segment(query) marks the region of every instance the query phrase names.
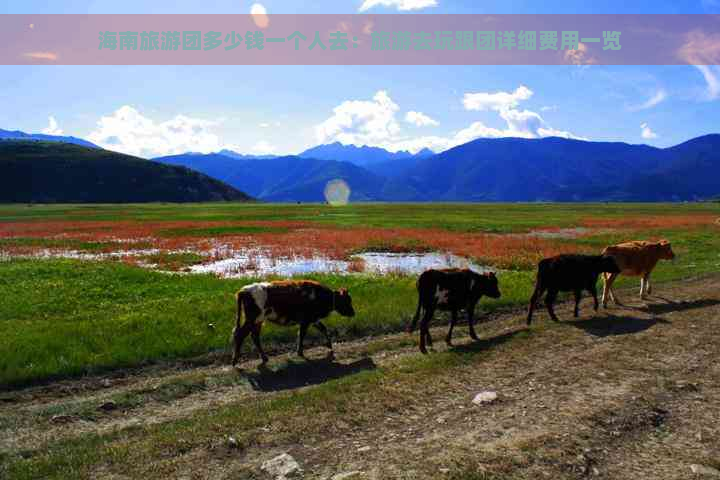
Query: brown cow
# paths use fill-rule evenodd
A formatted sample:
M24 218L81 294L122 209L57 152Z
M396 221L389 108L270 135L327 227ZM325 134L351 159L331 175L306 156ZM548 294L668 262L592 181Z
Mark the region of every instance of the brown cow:
M641 300L652 291L650 283L650 275L660 259L674 260L675 256L670 243L666 239L658 242L635 241L609 246L603 250L603 254L614 258L623 275L641 277L640 296ZM619 273L603 275L604 283L602 301L603 307L607 306L608 297L612 299L616 304L620 304L619 300L615 294L612 287L615 280Z
M263 363L269 361L260 344L260 331L264 320L283 326L299 324L297 354L303 358L303 343L308 327L312 324L325 336L327 349L333 350L327 328L319 321L335 311L344 316L351 317L355 315L350 295L346 289L333 290L314 281L306 280L253 283L244 287L236 294L237 306L236 326L233 332L234 344L233 366L237 364L244 339L250 334ZM241 325L242 313L244 309L246 321Z
M494 273L479 274L469 269L430 269L422 273L416 282L419 298L416 312L411 324L406 328L410 334L415 328L423 310L424 314L420 324L420 349L421 353L427 353L426 344L433 345L429 330L429 323L436 309L451 312L451 323L445 340L447 344L451 345L453 328L457 320L458 311L464 309L468 315L470 335L474 340L478 339L474 329L474 312L476 305L482 296L486 295L492 298L499 298L501 294L498 288L498 281Z

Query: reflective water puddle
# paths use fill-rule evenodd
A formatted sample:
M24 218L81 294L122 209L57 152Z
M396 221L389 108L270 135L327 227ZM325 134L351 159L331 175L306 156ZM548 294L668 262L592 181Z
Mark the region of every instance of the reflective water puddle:
M429 268L470 268L479 272L491 270L454 254L433 252L412 254L369 252L356 255L350 260L334 260L319 256L311 258L298 257L280 258L273 258L258 251L254 251L210 263L190 267L188 271L195 273L212 273L222 277L230 278L234 277L276 275L281 276L295 276L313 273L344 273L361 272L384 275L389 274L418 274Z
M222 259L186 267L182 272L203 274L210 273L224 278L276 276L287 277L318 273L366 273L380 275L396 274L407 275L416 275L430 268L469 268L480 273L493 270L486 266L480 265L460 256L449 253L436 252L418 253L400 253L368 252L355 255L348 260L335 260L320 255L310 258L298 256L284 257L275 257L267 250L261 248L236 251L219 247L211 251L195 252L209 258L228 257ZM162 253L185 253L191 250L164 251L157 249L142 249L113 252L91 253L67 250L63 251L46 249L27 255L8 255L0 252L0 260L9 260L13 258L68 258L82 260L106 260L118 258L140 257ZM159 267L154 264L138 262L141 266L154 269Z

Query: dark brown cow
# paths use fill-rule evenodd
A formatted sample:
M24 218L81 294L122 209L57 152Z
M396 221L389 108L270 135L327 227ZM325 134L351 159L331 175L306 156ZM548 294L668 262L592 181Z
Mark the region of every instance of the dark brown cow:
M234 345L233 365L237 364L244 339L250 334L263 363L269 361L260 344L260 331L264 321L286 326L299 324L297 355L303 356L303 343L308 327L312 324L325 336L327 349L333 350L327 328L319 321L335 311L344 316L351 317L355 315L350 295L346 289L333 290L314 281L298 280L255 283L246 286L237 293L237 314L236 325L233 333ZM243 309L246 317L245 323L241 323Z
M583 290L587 290L593 295L595 312L598 310L598 302L596 285L599 275L604 272L617 274L620 270L615 261L612 257L597 255L564 254L544 259L539 262L535 290L530 301L527 319L527 324L531 325L533 312L541 296L547 289L547 295L545 299L546 306L550 316L555 321L559 321L552 308L557 296L560 291L574 291L575 301L574 317L579 317L579 304Z
M420 324L420 349L421 353L427 353L426 344L432 346L432 339L429 332L429 323L433 316L436 309L451 312L451 323L445 340L447 344L451 345L453 329L456 323L458 310L466 310L468 316L470 335L473 339L478 340L474 328L474 310L481 297L486 295L492 298L499 298L501 294L498 288L498 282L494 273L479 274L469 269L431 269L422 273L418 279L416 285L419 297L417 309L412 322L407 329L409 333L414 330L423 310L424 314Z

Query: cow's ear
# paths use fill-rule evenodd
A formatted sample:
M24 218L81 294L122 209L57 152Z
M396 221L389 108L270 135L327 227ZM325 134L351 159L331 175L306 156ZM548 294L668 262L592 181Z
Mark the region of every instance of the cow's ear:
M659 244L663 246L671 244L670 243L669 241L665 239L661 239L659 243Z
M348 290L345 288L340 288L339 290L339 294L342 296L346 295L348 294Z

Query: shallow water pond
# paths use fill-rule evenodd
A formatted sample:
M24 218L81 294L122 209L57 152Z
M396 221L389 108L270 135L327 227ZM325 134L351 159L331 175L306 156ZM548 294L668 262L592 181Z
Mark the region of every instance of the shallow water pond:
M309 258L300 257L274 258L257 251L250 252L214 262L190 267L188 271L196 273L213 273L223 277L262 276L266 275L293 276L315 273L341 273L362 272L376 274L418 274L429 268L470 268L479 272L488 271L489 268L474 263L465 258L453 254L433 252L425 253L392 253L368 252L356 255L349 261L331 259L320 256Z

